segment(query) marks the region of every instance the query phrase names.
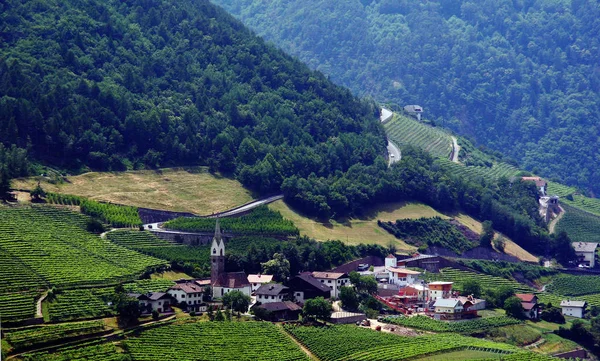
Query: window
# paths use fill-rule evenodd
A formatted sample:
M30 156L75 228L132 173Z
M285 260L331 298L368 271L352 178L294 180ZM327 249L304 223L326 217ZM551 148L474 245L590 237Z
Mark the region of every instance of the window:
M159 302L158 301L158 305L161 305L163 303Z
M216 249L213 248L213 254L216 254Z
M182 293L181 298L185 298L185 294L183 294Z

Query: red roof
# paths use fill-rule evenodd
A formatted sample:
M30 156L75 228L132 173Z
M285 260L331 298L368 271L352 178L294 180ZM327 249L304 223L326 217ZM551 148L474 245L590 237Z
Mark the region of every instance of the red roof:
M526 302L522 302L522 306L524 310L528 311L532 309L537 306L537 303Z
M396 257L394 255L390 254L385 258L391 259L395 259Z
M212 286L223 287L233 289L246 287L251 285L248 281L247 276L244 272L229 272L222 275Z
M188 282L184 283L179 283L171 287L170 288L170 289L177 290L181 290L187 294L192 293L200 293L204 291L204 287L202 287L192 282Z
M538 177L522 177L522 180L525 181L534 181L537 187L541 187L546 186L547 183L542 178Z
M515 296L521 300L523 302L529 302L529 303L533 302L535 297L537 297L533 294L515 294Z

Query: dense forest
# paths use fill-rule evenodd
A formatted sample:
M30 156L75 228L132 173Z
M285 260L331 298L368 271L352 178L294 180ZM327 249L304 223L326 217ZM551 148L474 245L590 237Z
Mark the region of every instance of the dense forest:
M264 193L278 191L282 182L290 176L328 176L337 172L345 172L354 164L371 165L379 155L385 155L385 137L377 120L379 110L375 103L357 100L347 89L336 86L319 73L262 41L224 11L204 0L68 1L10 0L0 2L0 142L9 148L12 144L27 150L30 157L65 169L122 170L134 168L197 164L206 165L226 173L235 173L246 186Z
M528 170L598 194L600 190L600 147L600 73L597 67L600 56L600 8L595 0L444 0L422 1L398 0L360 0L338 1L312 0L214 0L264 37L362 96L369 95L380 101L397 105L420 104L425 108L425 116L472 139L477 143L507 154Z

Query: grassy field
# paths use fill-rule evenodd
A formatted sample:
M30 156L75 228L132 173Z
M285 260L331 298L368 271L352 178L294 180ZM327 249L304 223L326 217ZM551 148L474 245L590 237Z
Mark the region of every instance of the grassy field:
M226 210L247 203L253 199L252 195L238 181L211 174L204 168L185 169L181 168L172 168L155 171L150 170L125 172L92 172L72 177L68 177L68 181L61 184L52 184L44 181L40 184L46 191L83 196L93 199L141 207L196 213L202 215ZM22 189L33 189L37 183L37 178L14 179L12 187Z

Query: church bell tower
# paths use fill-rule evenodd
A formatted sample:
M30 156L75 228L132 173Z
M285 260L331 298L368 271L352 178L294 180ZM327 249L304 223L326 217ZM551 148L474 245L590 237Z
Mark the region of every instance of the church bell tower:
M214 285L225 272L225 245L222 236L220 227L219 218L216 219L215 234L212 242L211 251L211 284Z

